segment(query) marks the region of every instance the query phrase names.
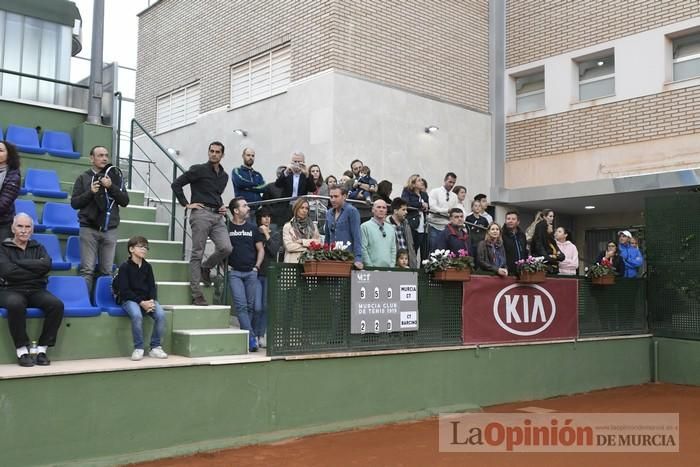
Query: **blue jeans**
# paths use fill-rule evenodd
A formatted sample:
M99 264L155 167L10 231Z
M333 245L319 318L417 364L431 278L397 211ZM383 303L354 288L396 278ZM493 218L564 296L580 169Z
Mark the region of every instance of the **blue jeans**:
M257 272L253 271L247 272L236 271L234 270L229 272L229 281L236 313L241 329L248 330L251 336L255 336L253 324L257 324L257 315L255 307L255 303L258 286L258 281Z
M435 228L431 226L426 226L428 229L428 244L429 242L428 248L429 252L426 252L425 258L428 258L431 252L435 251L437 248L438 238L442 232L442 231Z
M149 316L155 321L150 343L150 349L161 346L161 338L165 332L165 314L160 304L156 300L154 312L149 313L145 312L136 302L128 300L122 304L122 307L129 316L131 320L134 345L135 349L144 349L143 332L143 315Z
M256 315L257 319L254 319L253 328L256 336L261 337L266 334L267 320L267 280L265 276L258 276L258 286L256 295L255 306Z

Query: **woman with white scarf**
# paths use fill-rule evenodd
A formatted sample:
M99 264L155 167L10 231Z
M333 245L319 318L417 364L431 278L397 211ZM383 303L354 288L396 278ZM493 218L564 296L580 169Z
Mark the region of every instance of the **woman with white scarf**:
M293 218L283 226L283 242L285 250L284 263L298 263L300 255L307 250L311 242L320 242L320 235L318 229L309 217L309 202L304 198L299 198L295 203L293 207Z

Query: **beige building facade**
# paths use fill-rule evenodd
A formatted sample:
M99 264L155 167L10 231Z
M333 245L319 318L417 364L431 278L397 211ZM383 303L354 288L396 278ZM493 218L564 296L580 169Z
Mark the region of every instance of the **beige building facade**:
M700 185L700 3L690 0L629 0L613 3L600 0L419 1L319 0L241 1L161 0L140 14L136 117L165 147L176 148L183 166L202 161L209 141L217 139L227 144L226 168L238 166L241 148L252 145L257 151L256 167L268 180L294 149L306 152L308 162L320 164L325 175L340 175L356 157L372 167L375 178L392 181L396 197L410 174L419 173L427 178L430 188L439 185L446 170L454 171L470 195L485 192L498 207L499 221L506 210L515 207L524 213L524 223L537 209L554 208L561 223L575 232L579 249L594 250L596 241L622 228L643 229L644 197ZM428 126L440 127L436 133L424 132Z

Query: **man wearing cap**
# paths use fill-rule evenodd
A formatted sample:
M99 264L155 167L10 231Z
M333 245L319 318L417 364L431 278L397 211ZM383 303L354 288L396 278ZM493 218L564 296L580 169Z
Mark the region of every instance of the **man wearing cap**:
M625 269L624 277L629 278L633 278L637 277L639 269L643 264L644 260L642 255L639 249L631 244L632 234L627 230L618 231L619 241L619 245L620 255L624 261Z

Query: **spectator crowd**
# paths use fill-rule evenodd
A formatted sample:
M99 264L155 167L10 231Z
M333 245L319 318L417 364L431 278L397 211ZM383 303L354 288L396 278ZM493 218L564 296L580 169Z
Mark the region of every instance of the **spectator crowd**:
M516 262L532 256L542 257L550 274L577 275L580 259L570 231L557 224L554 211L544 208L526 229L521 228L519 212L507 211L502 225L495 221L486 195L478 194L468 201L467 187L457 184L457 174L447 171L441 185L429 190L427 181L417 173L409 176L398 197L392 198L393 184L387 180L378 181L369 167L357 158L341 176L323 175L321 166L307 163L303 152L292 152L288 164L276 168L274 181L267 183L261 173L254 169L256 151L246 147L241 154L242 164L232 170L230 177L222 165L226 147L216 140L208 146L208 162L193 165L171 184L175 198L188 210L191 235L190 288L193 306L208 306L201 286L212 285L212 269L225 262L236 314L241 328L249 332L251 352L265 346L267 273L268 264L280 261L296 263L313 242L349 242L357 269L368 267L418 268L421 260L437 249L468 252L479 270L500 276L517 275ZM63 313L63 304L45 289L52 261L42 245L31 239L34 224L31 216L13 211L20 185L18 150L8 142L0 143L0 307L7 308L10 329L20 366L48 365L47 349L54 344ZM107 148L98 145L89 152L91 167L76 179L70 203L78 211L81 261L79 270L91 294L96 275L112 275L120 209L130 203L120 171L111 165ZM165 316L157 298L156 280L147 259L148 239L138 236L128 240L129 259L119 266L112 285L114 295L132 322L133 360L144 358L143 317L150 317L155 322L148 355L154 358L168 358L160 345L165 326ZM607 259L619 276L637 277L644 260L630 231L622 229L598 256L597 262ZM39 305L47 314L36 355L30 357L26 329L26 308ZM230 178L236 196L227 203L221 198ZM215 248L205 259L205 247L210 238ZM189 185L189 200L183 189Z

